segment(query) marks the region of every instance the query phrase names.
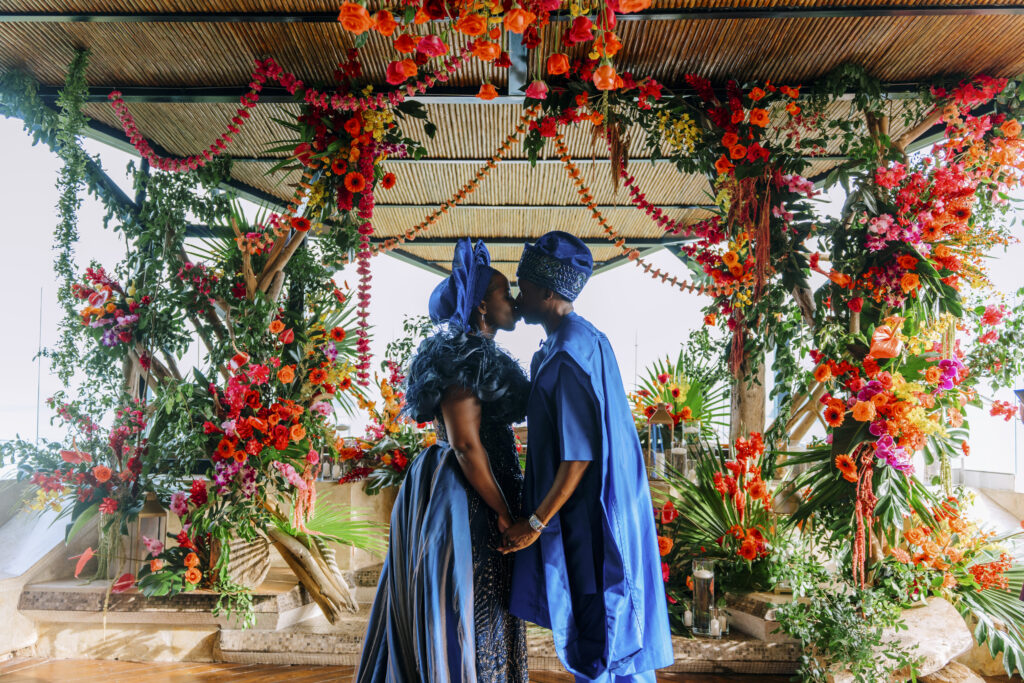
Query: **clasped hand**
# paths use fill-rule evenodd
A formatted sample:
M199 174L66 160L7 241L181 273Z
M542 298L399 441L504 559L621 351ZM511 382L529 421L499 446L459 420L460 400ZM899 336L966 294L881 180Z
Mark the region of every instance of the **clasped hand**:
M521 519L516 522L503 531L503 545L497 549L503 554L507 554L521 550L533 544L539 537L540 533L532 529L527 519Z

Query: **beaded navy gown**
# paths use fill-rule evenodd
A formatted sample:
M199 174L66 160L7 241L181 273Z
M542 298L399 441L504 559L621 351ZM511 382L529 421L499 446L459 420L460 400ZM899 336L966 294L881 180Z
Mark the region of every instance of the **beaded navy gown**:
M481 402L481 438L496 480L514 516L521 515L523 480L511 424L523 420L530 382L519 365L492 341L478 335L442 331L422 342L410 365L406 389L407 413L418 421L436 421L439 442L416 456L397 497L391 520L389 547L372 610L356 679L356 683L398 683L455 681L466 683L528 683L525 622L509 614L512 557L496 551L501 542L496 516L467 481L446 438L440 405L445 391L454 386L470 388Z

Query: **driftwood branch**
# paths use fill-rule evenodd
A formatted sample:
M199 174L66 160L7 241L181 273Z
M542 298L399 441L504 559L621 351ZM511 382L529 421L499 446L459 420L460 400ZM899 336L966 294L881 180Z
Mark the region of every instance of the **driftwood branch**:
M942 115L942 108L936 107L927 114L923 120L902 135L895 141L894 146L900 153L906 156L906 148L938 122Z
M323 558L319 558L319 550L315 553L293 537L272 526L267 532L282 556L307 590L323 611L325 616L332 624L337 622L343 609L354 612L359 609L340 575L335 575L327 568Z
M258 285L258 291L267 292L276 273L283 270L291 258L304 241L308 233L302 232L295 234L291 240L276 259L267 261L270 266L269 271L266 267Z

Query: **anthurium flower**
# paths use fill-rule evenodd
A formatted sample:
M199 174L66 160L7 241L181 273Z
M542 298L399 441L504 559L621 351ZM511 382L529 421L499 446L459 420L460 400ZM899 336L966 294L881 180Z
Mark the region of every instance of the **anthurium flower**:
M537 18L535 14L519 7L515 7L505 14L504 25L507 30L514 33L523 33L529 25L533 23Z
M548 91L548 87L544 81L540 80L535 80L530 83L525 92L526 97L539 100L547 99Z
M80 555L69 558L73 560L77 559L74 575L77 579L89 561L95 554L91 547L87 547Z
M487 101L495 99L498 95L495 87L491 83L482 84L476 97Z
M111 587L111 592L116 593L121 593L125 592L133 587L136 581L134 574L130 573L125 573L114 582Z
M569 69L569 64L568 55L561 53L554 53L548 57L547 64L547 71L549 75L561 75L567 73Z
M249 354L242 352L237 352L231 359L229 363L229 368L233 371L237 371L249 361Z
M371 18L366 8L361 4L350 2L346 2L341 5L338 20L346 30L356 34L361 34L373 27L374 23Z
M422 38L417 45L417 51L429 57L437 57L448 53L449 49L447 45L436 35L429 35Z
M279 339L282 343L287 344L291 344L294 340L294 330L289 328L285 330L279 335Z
M90 455L84 452L77 450L62 450L60 453L61 459L70 464L75 464L90 463L92 460Z

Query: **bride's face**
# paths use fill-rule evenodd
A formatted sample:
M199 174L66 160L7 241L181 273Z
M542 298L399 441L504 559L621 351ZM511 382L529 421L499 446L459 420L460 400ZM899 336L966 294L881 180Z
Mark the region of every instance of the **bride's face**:
M505 276L496 271L493 275L482 306L484 319L488 325L496 330L513 331L518 320L518 315L515 308L515 301L511 294L510 284Z

